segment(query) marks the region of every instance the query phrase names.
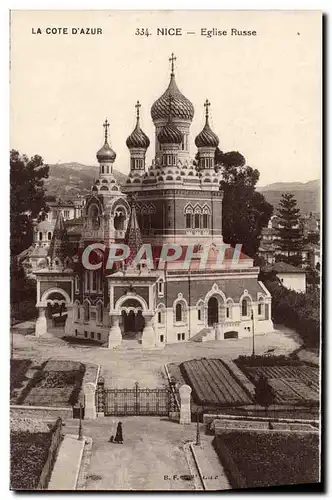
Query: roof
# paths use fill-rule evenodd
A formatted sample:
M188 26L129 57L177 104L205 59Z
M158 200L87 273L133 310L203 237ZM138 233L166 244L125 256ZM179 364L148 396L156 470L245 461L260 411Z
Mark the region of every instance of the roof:
M67 234L62 213L59 209L57 216L53 234L48 252L48 256L50 257L52 262L57 258L60 258L62 261L66 256L68 251L67 244Z
M282 262L277 262L271 265L266 266L265 271L269 272L274 271L277 273L294 273L305 274L305 271L302 269L281 261Z

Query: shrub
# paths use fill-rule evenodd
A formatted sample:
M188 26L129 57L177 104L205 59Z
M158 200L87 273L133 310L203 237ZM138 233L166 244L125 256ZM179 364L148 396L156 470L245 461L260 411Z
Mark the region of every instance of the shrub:
M42 471L47 458L52 436L51 432L38 432L34 433L28 432L22 432L12 431L10 438L11 480L11 489L18 490L24 490L35 489L38 483Z
M284 325L294 329L299 333L306 347L319 347L320 339L320 296L319 291L315 290L305 293L299 293L288 289L274 281L264 281L272 296L272 317L275 322L284 324Z

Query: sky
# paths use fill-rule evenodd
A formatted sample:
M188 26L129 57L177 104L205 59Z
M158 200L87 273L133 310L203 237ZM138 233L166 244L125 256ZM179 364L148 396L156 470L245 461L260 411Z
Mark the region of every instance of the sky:
M135 102L141 101L141 126L152 142L147 154L148 165L154 155L154 128L150 115L151 105L168 87L170 70L169 56L175 52L175 73L178 86L195 107L195 115L191 128L191 154L195 156L194 138L204 125L204 102L207 97L210 102L211 127L220 139L219 147L224 151L241 151L249 165L260 170L259 186L275 182L306 182L320 177L321 163L321 14L317 11L90 11L13 11L11 18L11 49L10 146L29 156L40 154L47 163L79 162L88 165L97 165L96 153L103 143L103 121L109 119L112 148L117 152L115 168L124 173L129 172L129 152L124 142L135 125ZM157 27L182 28L182 36L157 36ZM102 35L70 34L73 28L101 28ZM227 31L227 35L207 37L201 35L201 29ZM232 28L238 30L256 30L257 36L231 35ZM68 34L45 34L48 27L68 29ZM147 28L152 36L134 35L137 28Z

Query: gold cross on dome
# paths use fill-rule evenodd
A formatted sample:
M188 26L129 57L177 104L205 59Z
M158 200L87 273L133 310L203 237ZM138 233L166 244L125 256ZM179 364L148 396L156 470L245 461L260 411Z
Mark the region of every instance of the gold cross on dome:
M135 106L137 113L137 120L139 117L140 110L139 112L141 105L140 103L137 99L137 102Z
M103 125L103 126L105 130L105 140L107 140L108 134L108 129L110 125L106 117L104 124Z
M210 116L209 115L209 107L211 104L208 100L207 98L204 104L205 109L206 107L206 117Z
M174 74L174 62L175 62L177 58L174 55L174 53L172 53L170 58L169 59L170 63L171 61L171 73Z

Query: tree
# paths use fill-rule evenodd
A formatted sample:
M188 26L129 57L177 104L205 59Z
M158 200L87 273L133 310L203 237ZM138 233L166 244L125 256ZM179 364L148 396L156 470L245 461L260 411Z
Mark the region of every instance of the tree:
M279 251L278 255L278 259L298 267L302 262L302 258L303 236L300 223L300 211L297 207L297 202L293 194L289 193L284 193L279 203L279 206L277 210L278 222L278 226L276 229L276 246Z
M269 383L267 378L261 373L256 383L255 390L255 400L256 404L260 405L265 407L267 414L268 406L274 403L274 393Z
M260 243L260 238L262 229L267 226L269 220L273 212L273 207L267 202L262 194L256 191L255 187L259 179L259 171L247 165L244 157L241 153L234 151L224 153L216 147L215 158L216 169L221 171L222 177L220 188L223 192L223 237L225 242L234 245L239 243L243 245L243 252L252 258L256 258Z
M48 177L49 169L49 165L44 165L43 160L38 154L29 159L26 155L21 155L17 150L11 150L10 155L10 241L11 255L14 256L30 246L32 242L33 230L33 219L43 220L48 210L45 199L45 193L44 180Z

